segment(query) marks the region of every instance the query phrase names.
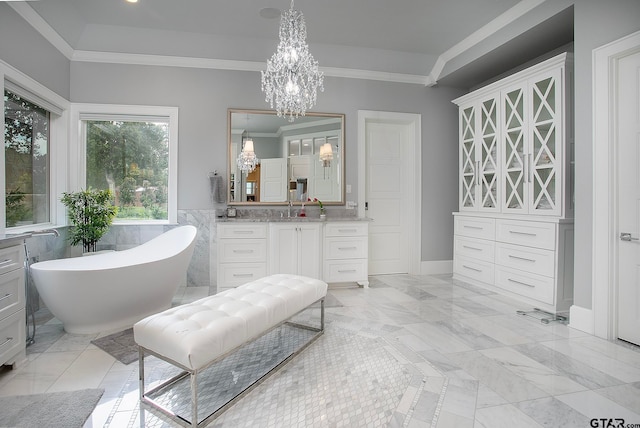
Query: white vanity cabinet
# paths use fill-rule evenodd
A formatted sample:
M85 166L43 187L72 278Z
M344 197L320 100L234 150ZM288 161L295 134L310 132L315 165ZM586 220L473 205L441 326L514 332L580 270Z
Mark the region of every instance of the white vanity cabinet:
M364 286L368 287L368 222L332 222L326 224L324 230L323 261L323 278L327 283L356 282Z
M218 223L217 228L217 280L218 292L267 276L267 223L246 223Z
M18 244L0 248L0 365L8 364L12 365L24 359L26 350L25 278L24 263L24 250L22 240Z
M274 273L296 274L321 279L321 256L322 252L321 229L322 222L297 222L293 223L285 222L271 222L269 226L269 272Z
M460 200L459 213L454 213L454 277L518 298L546 311L554 313L568 311L573 299L573 222L572 181L573 124L571 118L572 59L570 54L561 54L483 87L454 101L460 108Z

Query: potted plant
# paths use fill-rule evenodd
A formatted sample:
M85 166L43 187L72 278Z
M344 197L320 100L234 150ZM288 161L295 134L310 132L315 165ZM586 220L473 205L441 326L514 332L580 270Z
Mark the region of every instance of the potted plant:
M83 190L75 192L64 192L61 201L66 207L68 211L68 217L72 224L72 227L69 234L69 239L72 245L82 244L84 252L95 252L97 243L100 239L108 230L118 210L112 203L113 195L110 190L97 190L89 188L88 190Z

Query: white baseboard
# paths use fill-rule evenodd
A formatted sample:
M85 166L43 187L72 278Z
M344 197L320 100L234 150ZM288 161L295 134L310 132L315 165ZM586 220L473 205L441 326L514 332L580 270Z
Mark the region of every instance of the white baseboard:
M570 320L569 327L591 334L594 334L594 323L593 310L581 307L574 305L570 306Z
M422 261L420 266L422 275L448 274L452 274L453 270L453 260L447 260L443 261Z

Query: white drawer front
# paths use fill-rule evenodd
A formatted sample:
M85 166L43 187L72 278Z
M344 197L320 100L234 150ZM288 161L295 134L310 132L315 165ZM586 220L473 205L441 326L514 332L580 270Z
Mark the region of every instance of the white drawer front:
M244 223L240 224L218 224L218 239L231 238L241 239L262 238L266 238L267 234L267 225L262 223Z
M329 283L342 282L350 282L367 280L367 261L365 260L342 261L334 260L326 260L324 263L324 280Z
M502 242L539 248L554 250L555 246L556 226L554 223L547 223L527 221L528 222L513 220L497 220L496 240Z
M325 226L325 236L366 236L368 233L368 224L361 222L357 222L353 222L341 223L327 222Z
M24 264L24 249L22 245L18 245L2 249L0 249L0 274L23 268Z
M229 263L219 265L218 280L218 288L229 288L244 284L266 276L267 272L266 263Z
M218 256L221 263L234 262L266 262L267 243L265 239L245 239L237 240L220 240L218 244Z
M494 264L492 263L456 255L454 259L454 274L462 275L475 280L490 284L493 284L494 280Z
M330 237L325 239L325 259L351 259L366 258L368 250L367 240L365 237L359 238L346 238Z
M512 268L519 269L524 271L549 277L554 277L555 257L555 252L550 250L546 250L535 248L516 246L510 244L496 243L496 254L495 263L504 266Z
M494 240L495 238L495 219L491 218L471 217L462 216L456 215L454 222L455 234L457 235L475 238Z
M25 306L25 300L24 283L25 279L24 274L24 270L20 269L1 275L0 276L0 319L5 317L21 308Z
M475 259L477 259L489 262L494 262L495 245L495 241L490 241L478 239L455 236L454 243L454 250L455 254Z
M496 276L495 285L501 288L545 303L550 305L554 305L554 279L540 275L530 274L496 265Z
M25 310L23 309L7 317L0 319L0 364L4 364L17 354L25 347L26 333L25 328Z

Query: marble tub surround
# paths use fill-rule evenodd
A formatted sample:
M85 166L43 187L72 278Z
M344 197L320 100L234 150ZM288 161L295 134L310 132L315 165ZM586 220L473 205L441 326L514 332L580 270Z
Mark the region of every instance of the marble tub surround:
M557 323L545 325L534 319L517 315L516 310L526 309L519 302L443 276L386 275L370 277L370 289L359 289L355 287L329 289L327 296L325 338L336 331L328 348L320 348L320 340L306 350L312 358L317 353L331 352L328 357L355 363L362 354L357 345L375 341L376 347L368 355L375 364L387 367L400 364L404 373L411 374L411 379L388 427L474 428L479 427L589 427L591 418L624 418L627 424L640 424L640 349L620 342L609 342ZM47 322L39 326L35 344L27 349L28 364L14 371L0 371L0 396L104 387L105 393L85 427L139 427L137 364L125 366L89 343L97 335L79 336L65 334L57 320L37 317ZM348 382L344 388L335 373L327 380L328 390L314 389L316 373L307 366L290 365L287 370L273 376L273 387L279 387L292 401L279 400L265 388L255 389L257 399L241 401L226 413L225 418L212 426L256 427L267 426L267 418L277 416L277 421L288 421L278 426L331 426L330 421L315 423L296 423L324 406L334 406L329 413L340 413L355 426L367 426L363 417L356 417L358 408L347 405L350 394L364 395L374 377L362 373L363 382ZM190 302L216 291L207 287L185 287L177 293L174 304ZM310 388L315 399L308 403L301 399ZM147 426L162 427L169 426L157 421L149 421Z

